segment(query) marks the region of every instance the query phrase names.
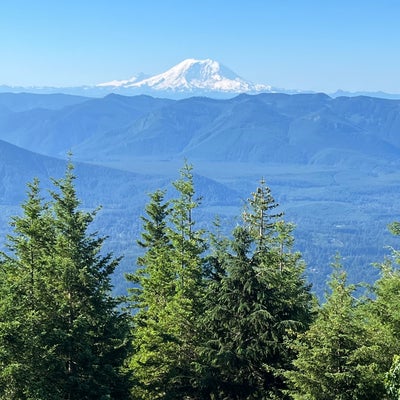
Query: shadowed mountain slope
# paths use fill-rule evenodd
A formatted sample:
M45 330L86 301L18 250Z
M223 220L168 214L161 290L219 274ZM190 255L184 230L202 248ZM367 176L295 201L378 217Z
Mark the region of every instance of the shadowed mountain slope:
M55 94L45 94L23 93L0 93L0 105L6 107L12 111L25 111L37 108L42 108L55 110L72 105L82 103L90 99L89 97L61 94L63 93Z
M85 140L89 137L99 135L110 130L124 127L130 124L134 120L152 110L167 104L169 100L154 99L148 96L126 97L112 94L100 99L91 99L82 103L64 107L60 110L53 110L37 108L19 112L10 112L0 117L0 139L33 151L48 155L62 156L73 147Z
M390 162L396 164L400 157L400 101L364 97L342 98L333 99L323 94L284 95L267 93L253 96L241 95L229 100L217 100L206 98L193 98L177 101L153 98L146 96L126 97L112 94L101 99L94 99L55 110L35 109L18 112L0 110L0 138L25 148L48 155L63 155L71 148L79 159L98 162L129 159L133 157L147 157L159 159L180 159L187 157L194 161L243 162L315 164L330 165L347 163L351 165L369 165L373 159L377 165Z

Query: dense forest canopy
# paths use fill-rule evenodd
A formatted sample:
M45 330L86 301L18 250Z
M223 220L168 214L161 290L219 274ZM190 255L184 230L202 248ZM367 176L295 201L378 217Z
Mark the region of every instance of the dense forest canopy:
M247 200L238 224L229 235L222 234L221 223L216 217L213 229L204 229L196 217L202 201L196 194L192 165L185 163L170 191L157 190L151 194L142 217L142 234L137 239L142 252L126 278L130 289L125 298L112 295L111 276L121 259L102 250L106 239L90 228L97 213L83 210L76 193L74 167L69 161L64 177L53 181L49 196L43 196L38 178L29 183L21 214L10 219L12 233L6 238L7 248L0 258L0 399L188 399L301 399L306 400L399 399L400 315L398 309L400 288L399 251L393 249L392 254L379 265L379 279L356 297L357 285L349 284L340 256L335 257L324 301L319 304L304 274L305 264L301 254L294 250L293 225L287 221L263 178ZM399 223L395 222L389 227L396 237L400 234Z

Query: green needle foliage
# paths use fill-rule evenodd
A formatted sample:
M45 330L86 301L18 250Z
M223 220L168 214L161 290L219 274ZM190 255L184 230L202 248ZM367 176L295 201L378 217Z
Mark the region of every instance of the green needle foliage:
M287 340L297 332L306 330L311 320L311 306L312 298L303 276L304 266L297 254L290 251L292 241L289 237L292 227L281 220L282 213L271 213L278 206L262 180L261 185L248 201L244 217L244 224L234 230L229 252L225 253L225 259L218 263L220 270L225 269L224 273L218 275L218 284L208 285L203 328L207 333L208 340L203 344L202 353L203 391L211 399L283 399L285 386L283 371L290 368L294 354L287 344ZM216 259L221 260L221 254Z
M370 302L368 310L370 319L375 335L375 342L379 348L376 359L380 366L380 376L386 387L388 395L387 399L398 399L399 387L398 375L399 363L398 355L400 355L400 311L399 307L400 301L400 272L399 268L400 260L400 251L396 249L392 249L391 257L386 259L380 266L380 278L375 282L374 289L375 298ZM396 236L400 236L400 222L394 222L389 227L390 231Z
M79 201L75 193L73 167L69 162L65 177L54 182L56 191L51 192L52 201L44 204L39 195L38 181L29 185L28 199L23 206L23 215L12 219L14 234L9 236L9 252L3 255L0 288L1 297L0 310L0 399L118 399L129 394L128 377L122 369L127 354L129 328L127 316L117 310L119 302L111 296L110 277L119 261L110 255L101 255L101 249L104 239L88 231L95 214L79 210Z
M195 193L193 182L192 167L186 163L181 171L181 178L173 183L179 196L168 202L164 202L164 192L158 191L151 195L150 202L146 208L147 215L144 219L142 238L139 244L145 251L144 255L138 259L139 268L136 273L128 276L128 280L139 285L131 290L131 303L136 312L134 317L133 340L134 351L130 364L135 377L134 397L142 399L180 399L194 392L194 363L196 359L198 336L197 322L202 308L201 300L202 292L202 261L201 254L206 250L201 230L196 230L193 214L199 203L194 197Z
M55 275L49 264L51 250L54 244L55 233L52 216L48 204L44 204L40 195L39 182L35 179L28 187L27 199L22 206L23 215L12 218L11 225L14 230L14 235L8 236L8 253L2 255L0 288L1 292L0 313L0 398L7 399L57 399L57 393L49 384L44 371L51 370L55 364L54 347L48 342L47 331L52 324L53 306L52 286Z
M58 191L52 192L55 223L57 231L53 256L54 268L58 269L59 277L57 315L55 319L57 336L57 355L65 363L60 382L69 399L96 398L117 398L127 392L127 381L121 369L126 356L127 344L127 336L129 329L127 317L117 310L118 301L111 296L111 285L110 278L119 261L110 254L105 255L101 254L101 248L105 239L94 233L87 233L95 214L78 210L79 202L75 193L73 167L70 163L64 179L53 181Z
M138 286L131 289L130 306L137 311L134 318L133 341L133 353L130 363L136 382L133 393L135 398L161 398L167 389L167 378L174 361L177 347L172 324L171 304L176 291L175 275L172 266L172 246L167 235L167 218L169 211L169 204L164 202L164 192L158 190L150 197L150 203L146 206L147 218L143 217L143 227L142 240L137 243L147 252L137 261L139 267L135 274L127 275L127 279Z
M318 316L308 331L299 336L293 347L297 351L298 355L294 363L296 370L286 373L291 383L292 390L290 392L293 399L322 400L329 400L384 399L384 389L379 374L379 366L376 362L377 347L373 330L367 325L368 317L354 296L355 286L347 284L347 276L338 259L333 265L334 270L329 282L330 292L327 296L326 302L319 311Z
M102 254L105 239L90 229L97 212L83 212L76 194L74 168L69 161L64 178L54 181L48 202L41 198L38 180L29 184L21 215L11 219L13 231L7 238L7 251L0 254L0 399L15 400L141 399L208 400L287 400L372 400L399 399L400 293L399 250L392 250L392 256L380 265L381 276L372 288L371 297L356 297L356 285L348 285L346 274L338 259L334 264L326 302L318 308L304 277L305 266L300 254L292 250L294 225L286 222L264 180L247 201L241 221L228 239L221 231L221 223L217 220L214 233L197 229L196 212L201 202L196 197L192 168L186 162L173 186L176 196L166 201L166 192L158 190L151 194L143 220L143 233L138 243L144 253L137 259L138 269L126 278L133 284L126 304L132 315L121 312L121 302L112 296L110 278L119 262L112 254ZM400 223L393 223L390 228L395 235L400 235Z

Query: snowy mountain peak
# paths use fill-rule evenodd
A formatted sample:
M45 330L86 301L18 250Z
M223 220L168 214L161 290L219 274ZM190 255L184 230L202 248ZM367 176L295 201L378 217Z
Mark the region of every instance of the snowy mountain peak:
M135 77L127 80L113 81L97 85L98 87L109 88L138 89L158 91L181 92L196 92L200 91L207 92L234 93L246 93L266 91L271 91L271 85L254 84L241 78L228 68L213 60L209 59L202 60L192 59L186 59L163 73L155 75L151 77L140 79Z
M124 80L115 80L108 82L97 84L96 87L104 88L111 87L125 87L135 82L140 81L147 78L149 76L148 75L141 73L139 74L131 77L131 78Z

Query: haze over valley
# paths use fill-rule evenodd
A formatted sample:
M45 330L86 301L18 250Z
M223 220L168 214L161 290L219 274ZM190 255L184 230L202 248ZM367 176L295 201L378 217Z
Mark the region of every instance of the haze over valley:
M385 227L400 215L400 203L398 199L400 151L400 101L363 96L334 98L322 93L295 94L271 93L233 95L229 98L193 97L190 87L181 100L144 95L130 96L111 94L98 98L60 94L0 93L0 181L3 230L9 216L15 213L24 197L25 184L37 175L45 187L50 177L59 177L64 171L66 154L71 150L77 166L78 188L85 207L93 208L103 205L96 226L110 237L110 247L126 256L115 278L118 290L122 290L123 272L134 267L137 252L135 241L141 229L139 216L143 214L148 192L169 186L186 159L193 165L198 194L204 198L200 218L210 224L215 215L221 215L227 233L232 228L245 200L255 188L261 178L265 179L285 215L286 220L296 223L296 248L301 250L308 266L308 273L316 291L321 292L333 257L338 251L343 255L352 280L373 280L377 272L370 266L386 253L384 246L394 242ZM199 83L204 76L200 74L191 78ZM185 75L174 81L187 82Z

